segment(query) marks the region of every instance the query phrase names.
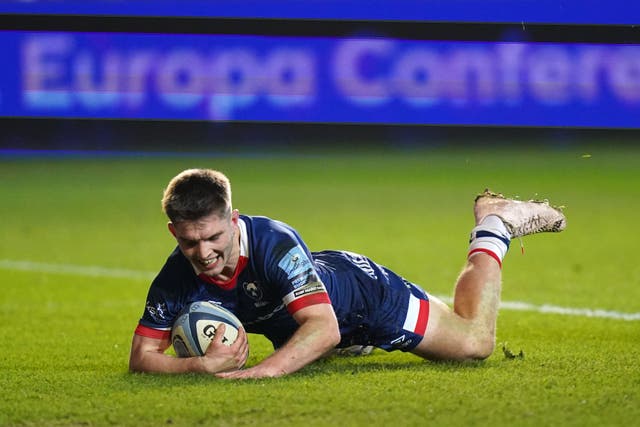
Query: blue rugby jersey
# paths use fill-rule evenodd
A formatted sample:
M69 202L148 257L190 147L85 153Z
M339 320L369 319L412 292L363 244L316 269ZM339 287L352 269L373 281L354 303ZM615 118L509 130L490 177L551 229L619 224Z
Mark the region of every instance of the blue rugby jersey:
M426 328L424 303L417 312L422 316L419 326L408 331L403 330L410 306L410 295L424 301L429 300L423 291L394 273L363 256L343 251L310 252L298 233L289 225L265 217L241 215L238 223L240 230L240 260L233 278L227 284L215 284L206 276L199 277L178 247L173 251L150 287L144 312L135 333L152 338L168 338L172 325L180 311L193 301L213 301L232 311L242 322L247 332L262 334L272 341L276 348L284 344L298 326L291 315L301 308L318 303L331 303L339 323L342 339L340 346L356 344L372 344L388 350L399 348L404 350L412 348L419 342Z

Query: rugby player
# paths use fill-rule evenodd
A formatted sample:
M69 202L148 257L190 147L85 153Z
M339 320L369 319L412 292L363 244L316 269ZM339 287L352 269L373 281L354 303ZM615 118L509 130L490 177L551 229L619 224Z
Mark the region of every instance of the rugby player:
M337 349L359 349L364 352L373 347L389 351L400 350L431 360L466 360L487 358L494 351L497 313L500 299L502 262L512 238L540 232L558 232L565 228L566 220L561 211L545 202L512 200L488 191L476 197L474 208L476 226L472 230L466 264L457 280L452 308L394 272L362 255L334 249L312 253L296 230L287 224L266 217L242 215L232 207L230 182L223 173L207 169L188 169L171 179L164 192L162 207L169 220L168 228L178 244L150 286L144 311L134 334L130 357L130 371L172 373L194 372L211 373L223 378L249 378L276 377L292 373ZM177 358L165 353L170 346L170 333L173 322L184 307L194 301L210 301L221 305L234 313L245 326L231 346L222 343L224 327L220 327L203 357ZM262 334L273 343L274 352L254 366L242 369L248 355L247 332Z

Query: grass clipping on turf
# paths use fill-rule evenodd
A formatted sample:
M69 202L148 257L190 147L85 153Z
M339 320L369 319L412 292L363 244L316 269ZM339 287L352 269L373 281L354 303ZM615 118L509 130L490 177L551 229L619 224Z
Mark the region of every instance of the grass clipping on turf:
M519 359L523 360L525 357L524 352L521 348L518 354L513 353L508 347L508 343L503 343L502 346L502 350L505 357L505 359L511 360L514 359Z

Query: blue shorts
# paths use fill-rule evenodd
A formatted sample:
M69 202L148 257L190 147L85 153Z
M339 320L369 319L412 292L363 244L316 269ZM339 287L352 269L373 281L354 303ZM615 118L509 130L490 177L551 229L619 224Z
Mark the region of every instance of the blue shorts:
M410 351L420 343L426 331L429 315L429 296L424 290L390 270L361 255L340 251L325 251L313 254L319 274L328 290L339 324L342 339L338 347L347 347L353 345L371 345L389 351L397 350Z

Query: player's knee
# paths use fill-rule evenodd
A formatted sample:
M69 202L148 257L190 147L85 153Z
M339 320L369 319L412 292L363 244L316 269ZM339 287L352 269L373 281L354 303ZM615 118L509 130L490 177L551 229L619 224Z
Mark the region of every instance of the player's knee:
M493 352L495 345L495 340L492 334L480 333L476 333L465 336L465 339L461 341L457 351L455 359L462 361L467 360L483 360L489 357Z
M465 345L464 352L464 358L466 359L483 360L489 357L493 353L495 346L495 339L491 336L480 336L469 339Z

